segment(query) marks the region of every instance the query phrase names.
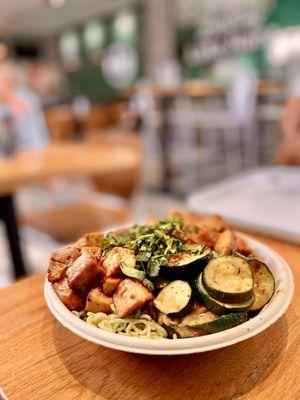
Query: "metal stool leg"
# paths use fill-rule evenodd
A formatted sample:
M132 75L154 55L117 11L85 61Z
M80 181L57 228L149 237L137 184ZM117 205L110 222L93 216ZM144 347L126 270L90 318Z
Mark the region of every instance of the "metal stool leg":
M6 228L10 249L11 255L13 261L14 269L14 274L16 278L25 275L26 273L21 250L20 246L20 242L18 230L18 225L15 210L14 203L12 195L7 195L5 196L0 196L0 218L4 221Z

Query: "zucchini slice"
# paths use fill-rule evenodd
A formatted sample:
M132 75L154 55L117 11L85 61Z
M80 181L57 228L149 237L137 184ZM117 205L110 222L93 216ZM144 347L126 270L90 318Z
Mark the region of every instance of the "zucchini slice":
M237 303L227 303L219 301L209 295L204 286L202 280L202 273L200 276L196 279L194 283L195 293L197 297L207 309L217 314L221 315L233 313L242 313L248 311L254 303L254 294L251 299L245 302Z
M189 284L185 281L177 280L170 283L160 291L154 302L155 307L162 313L167 315L171 317L183 316L188 310L191 301L192 295L192 290Z
M203 324L202 329L208 333L215 333L223 331L232 328L241 324L247 321L248 317L247 313L232 313L230 314L221 316L213 321Z
M202 271L212 257L210 252L211 251L207 250L202 253L198 254L186 252L178 253L172 256L169 260L167 265L161 266L160 271L160 276L170 280L177 279L189 280L195 277L198 273Z
M248 262L244 258L233 256L221 256L213 259L208 263L203 272L203 284L209 295L218 301L232 303L239 303L246 302L252 299L254 291L253 287L254 285L252 269Z
M160 314L159 320L172 337L173 333L182 338L194 337L220 332L241 324L247 321L248 319L247 313L232 313L227 315L219 316L209 311L204 306L198 307L180 321L180 319L173 319L164 314Z
M219 316L207 310L203 311L203 307L201 307L196 309L185 317L184 317L178 327L184 326L190 328L199 330L200 329L206 333L214 333L229 329L242 323L246 322L248 319L247 313L232 313L227 315Z
M256 259L253 259L248 261L252 268L254 279L254 292L255 300L250 310L253 311L257 311L264 307L269 301L272 297L275 291L275 281L273 275L269 269L266 264Z
M204 331L200 329L196 329L192 327L182 325L180 322L180 319L173 319L164 314L160 314L159 319L159 323L163 325L163 326L168 332L171 337L175 334L180 338L187 338L199 336L203 335L206 333Z

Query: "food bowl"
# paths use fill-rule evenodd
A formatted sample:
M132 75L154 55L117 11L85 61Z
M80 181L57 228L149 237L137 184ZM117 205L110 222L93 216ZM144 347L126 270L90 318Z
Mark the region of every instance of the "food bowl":
M75 334L87 340L99 345L118 350L135 353L157 355L173 355L197 353L213 350L232 345L257 335L269 327L279 319L286 311L291 301L294 289L293 276L289 267L282 257L267 246L247 235L241 234L237 235L242 237L253 250L255 255L261 260L267 264L274 276L275 280L275 293L270 301L257 315L246 322L233 328L217 333L193 338L177 339L148 339L131 337L109 332L98 328L81 320L70 311L66 307L57 296L51 284L46 280L44 287L44 293L47 304L51 312L60 323Z

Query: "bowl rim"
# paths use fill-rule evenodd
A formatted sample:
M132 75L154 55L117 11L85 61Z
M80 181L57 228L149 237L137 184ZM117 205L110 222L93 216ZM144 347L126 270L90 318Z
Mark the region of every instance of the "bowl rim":
M238 233L238 236L244 238L249 246L253 248L263 261L269 260L267 263L273 273L275 280L275 292L271 300L257 315L241 325L218 333L192 338L188 338L175 340L165 339L148 339L131 337L110 332L100 329L81 320L70 311L60 300L54 290L50 282L46 278L44 286L44 294L47 305L54 317L65 327L74 333L83 338L96 344L122 351L144 354L161 355L169 355L188 354L208 351L217 349L231 345L255 336L270 326L280 318L286 311L291 301L294 290L294 281L292 273L286 261L277 253L272 249L263 243L244 234Z

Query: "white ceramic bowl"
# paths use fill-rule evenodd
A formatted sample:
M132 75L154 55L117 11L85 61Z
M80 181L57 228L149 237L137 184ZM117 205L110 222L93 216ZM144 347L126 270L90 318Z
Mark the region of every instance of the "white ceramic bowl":
M239 342L254 336L266 329L281 317L286 310L291 301L294 289L293 276L286 262L275 252L265 245L245 235L240 234L254 251L258 258L267 263L275 278L276 287L274 296L271 300L261 311L258 315L243 324L225 331L200 337L174 340L166 339L145 339L129 337L108 332L88 324L77 317L65 307L56 294L51 285L46 279L44 289L45 299L50 310L56 319L69 330L87 340L113 349L136 353L159 355L171 355L186 354L209 351L228 346Z

